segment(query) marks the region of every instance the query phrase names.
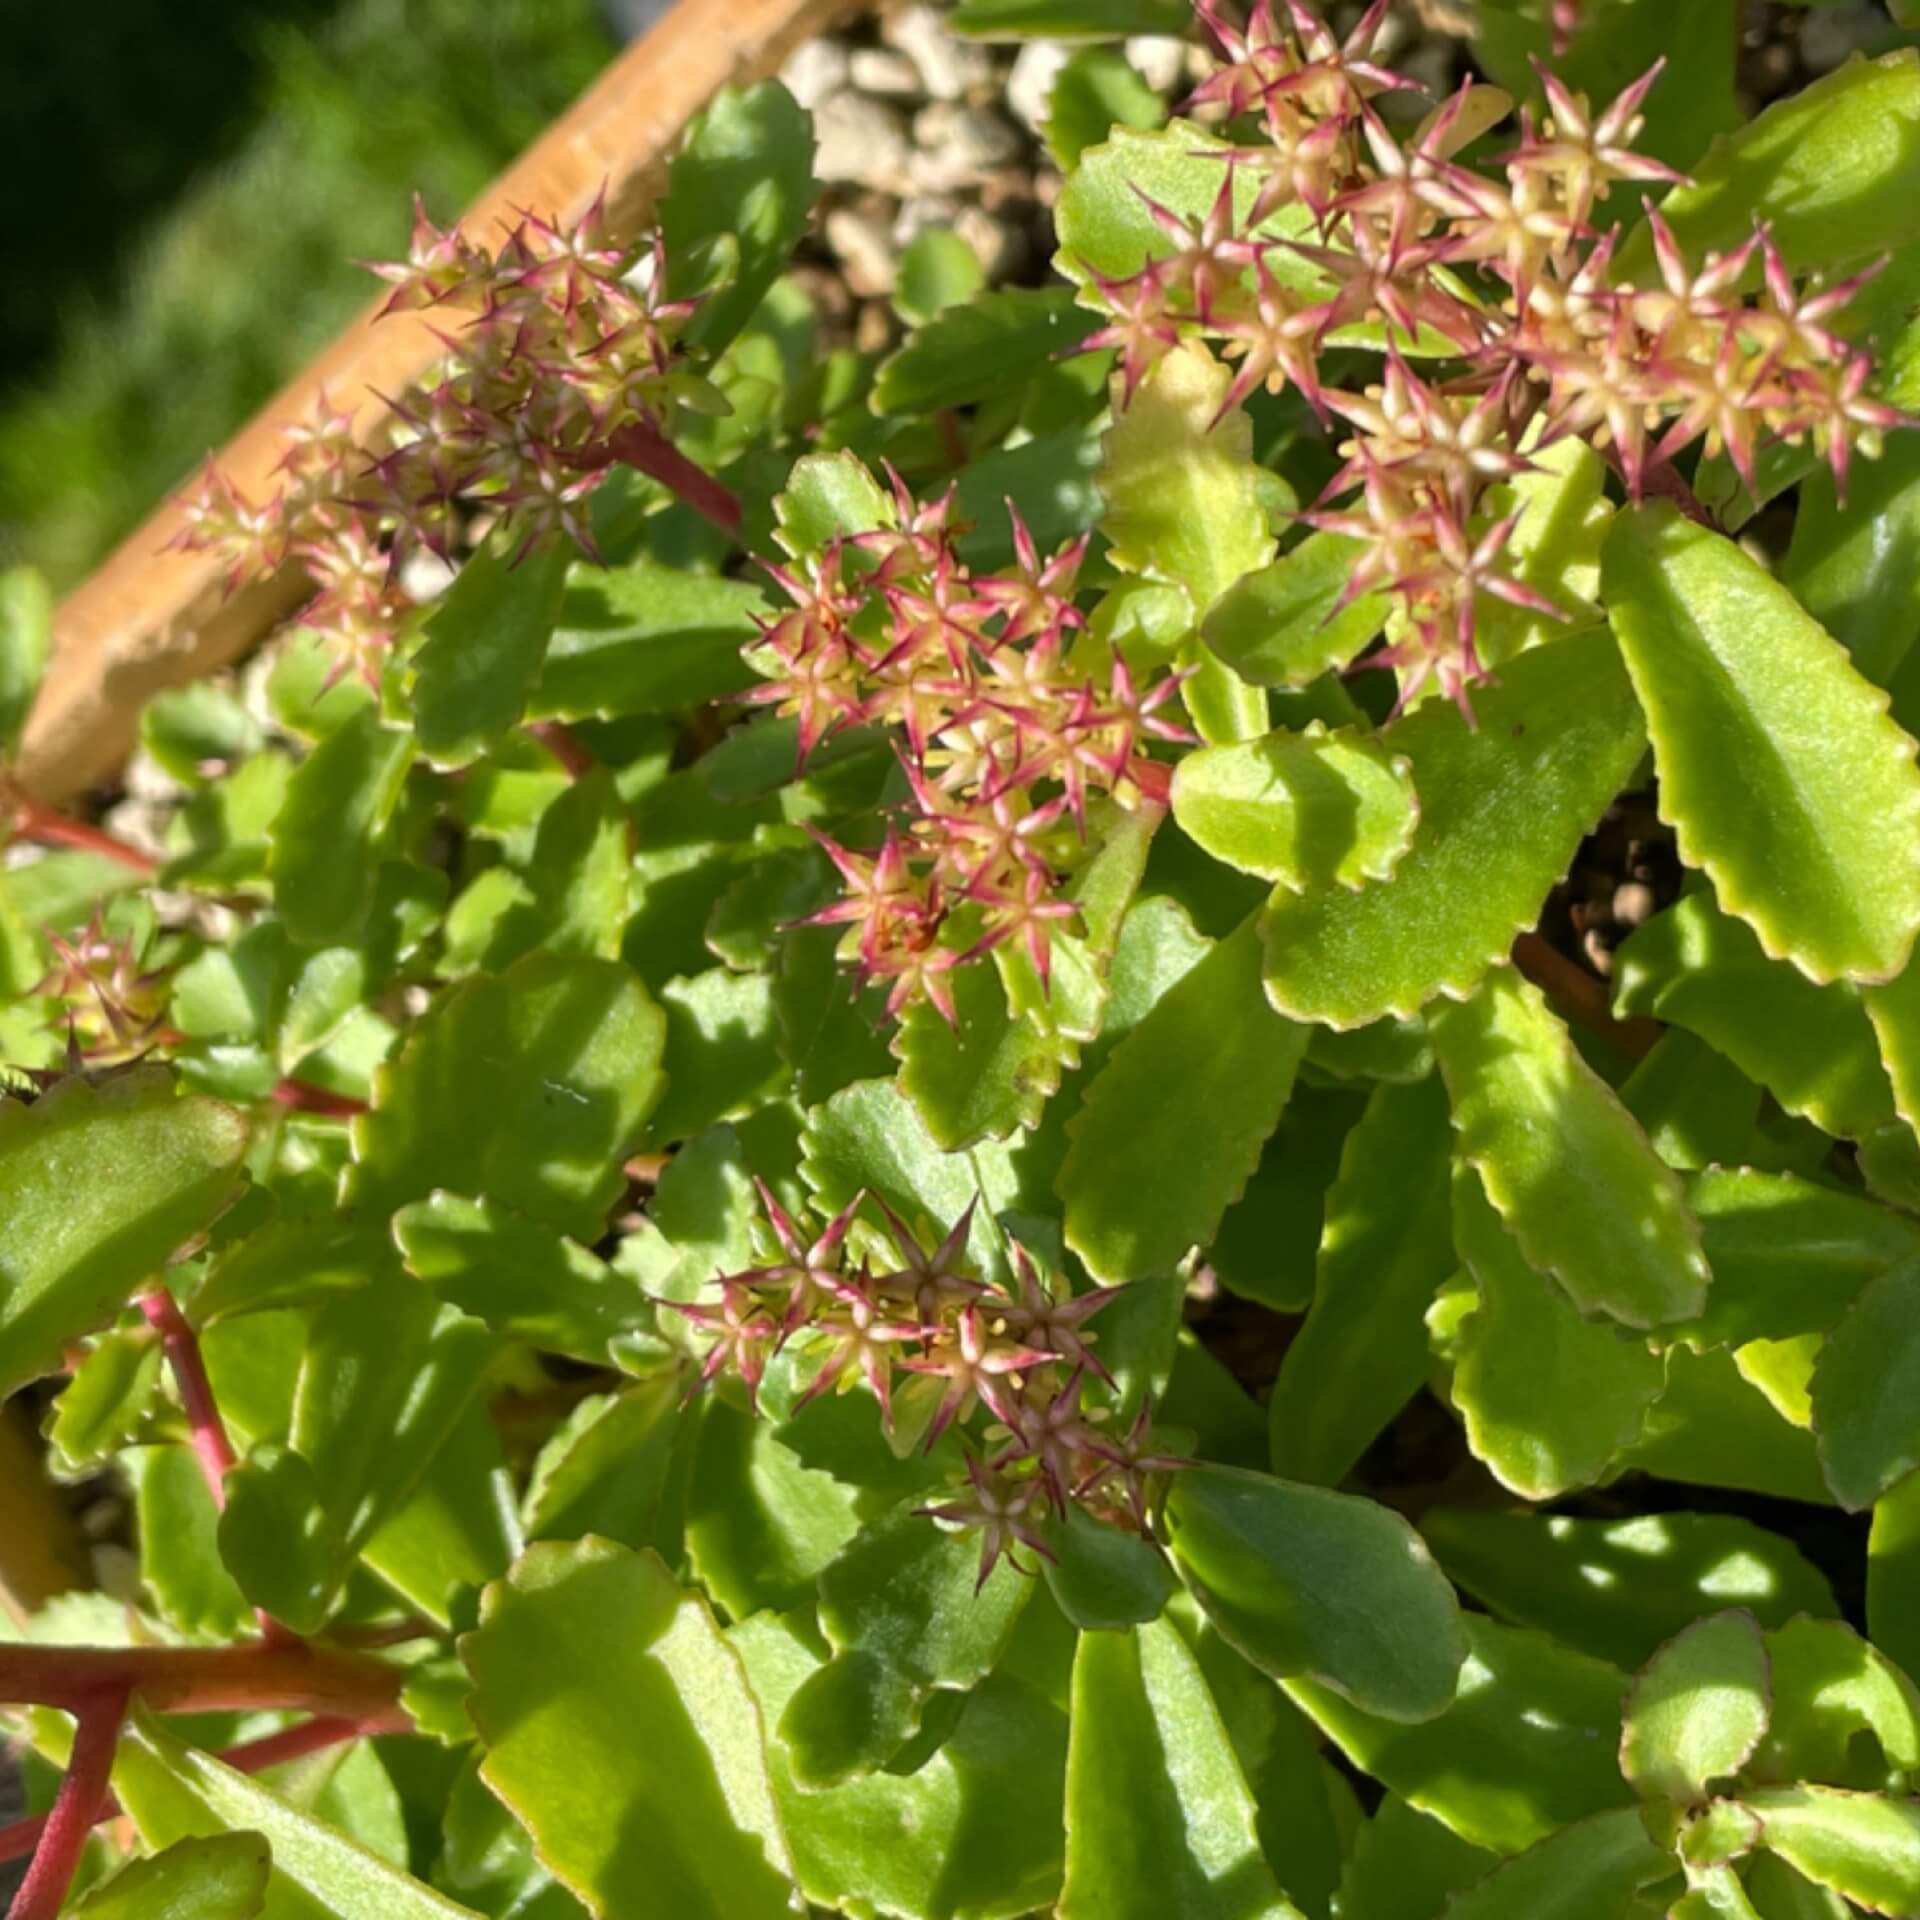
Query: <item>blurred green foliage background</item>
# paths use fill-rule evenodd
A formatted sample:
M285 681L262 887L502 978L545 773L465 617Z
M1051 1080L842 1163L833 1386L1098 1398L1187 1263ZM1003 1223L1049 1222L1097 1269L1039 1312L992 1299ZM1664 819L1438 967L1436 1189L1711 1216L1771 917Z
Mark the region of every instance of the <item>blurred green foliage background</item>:
M0 563L32 561L61 588L74 583L327 339L375 287L353 263L403 248L416 187L437 219L449 218L586 86L615 49L595 0L95 0L0 0L8 54L0 75L0 121L15 161L0 170L0 220L8 269L0 278Z

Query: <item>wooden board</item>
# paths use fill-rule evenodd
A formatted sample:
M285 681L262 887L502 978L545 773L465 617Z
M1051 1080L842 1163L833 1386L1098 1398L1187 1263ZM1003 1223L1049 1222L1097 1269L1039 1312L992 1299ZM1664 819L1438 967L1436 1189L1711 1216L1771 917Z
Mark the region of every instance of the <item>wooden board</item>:
M54 659L24 740L18 772L29 791L46 802L69 798L113 771L132 747L139 708L154 692L192 680L240 657L305 596L308 587L296 568L226 599L220 565L209 556L168 550L182 521L169 500L56 610ZM522 208L571 219L605 186L616 231L629 236L642 228L685 123L724 85L766 77L802 41L858 9L858 0L678 0L664 18L615 61L589 91L468 208L462 222L479 240L496 241ZM339 404L363 402L373 389L393 393L427 369L443 350L420 315L407 313L374 324L378 298L219 452L218 462L245 495L263 497L281 450L282 428L313 416L323 390ZM368 407L359 424L370 432L377 415Z

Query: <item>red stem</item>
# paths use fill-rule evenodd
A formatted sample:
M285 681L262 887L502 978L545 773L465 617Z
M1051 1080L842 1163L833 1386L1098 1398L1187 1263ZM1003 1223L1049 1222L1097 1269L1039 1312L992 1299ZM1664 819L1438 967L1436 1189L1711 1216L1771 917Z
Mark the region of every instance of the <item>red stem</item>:
M71 818L22 795L14 795L11 803L15 836L38 845L83 850L99 854L143 875L152 875L160 865L158 858L116 837L97 826Z
M740 500L730 490L681 453L650 426L638 422L615 431L605 443L613 457L656 480L727 535L737 538L742 528L743 512Z
M578 780L591 772L598 763L594 754L568 727L556 720L530 723L527 732L554 756L571 779Z
M213 1395L196 1335L169 1292L157 1287L139 1296L138 1304L148 1322L160 1336L187 1415L192 1445L216 1507L224 1508L224 1478L238 1462Z
M238 1771L251 1775L310 1755L362 1736L412 1731L408 1716L397 1711L354 1719L319 1717L284 1730L222 1750L214 1757ZM41 1815L0 1828L0 1865L34 1852L53 1815ZM121 1810L116 1799L109 1794L101 1805L95 1824L117 1817Z
M338 1118L348 1118L367 1112L367 1102L353 1096L334 1093L293 1079L282 1079L275 1086L270 1097L279 1106L291 1110Z
M1658 1022L1639 1018L1622 1020L1613 1014L1605 985L1534 932L1517 937L1510 957L1517 970L1559 1005L1562 1011L1633 1059L1644 1058L1665 1031Z
M106 1815L112 1767L120 1729L128 1706L128 1688L100 1695L78 1717L69 1765L26 1874L9 1911L9 1920L55 1920L71 1885L92 1828Z
M297 1641L286 1645L255 1643L219 1647L145 1646L128 1649L0 1644L0 1703L52 1707L79 1714L129 1689L153 1711L186 1713L284 1709L341 1717L369 1717L392 1712L405 1674L398 1666L351 1652Z

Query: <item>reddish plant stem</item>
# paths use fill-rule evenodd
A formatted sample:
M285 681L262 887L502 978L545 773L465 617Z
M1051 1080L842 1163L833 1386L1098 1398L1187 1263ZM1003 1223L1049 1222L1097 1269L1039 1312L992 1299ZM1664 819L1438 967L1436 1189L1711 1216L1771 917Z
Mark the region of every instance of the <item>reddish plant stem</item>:
M275 1086L270 1096L274 1103L285 1109L336 1118L350 1118L368 1111L367 1102L353 1096L334 1093L293 1079L282 1079Z
M1534 933L1519 935L1511 952L1515 968L1559 1005L1569 1016L1635 1060L1645 1057L1664 1031L1658 1022L1639 1018L1620 1020L1612 1013L1605 985Z
M224 1478L238 1464L208 1379L196 1333L165 1288L154 1288L139 1296L138 1304L147 1322L159 1335L188 1420L191 1444L217 1509L225 1507Z
M617 430L604 443L614 458L653 478L730 537L739 537L744 513L739 499L725 486L677 450L652 427L637 422Z
M79 1714L68 1768L24 1879L9 1910L9 1920L54 1920L65 1900L92 1828L105 1816L113 1760L130 1693L124 1688L102 1694Z
M364 1736L412 1731L411 1721L398 1709L389 1714L353 1719L319 1717L284 1730L222 1750L214 1757L237 1771L253 1775ZM0 1828L0 1865L33 1853L53 1816L43 1814ZM118 1817L121 1810L117 1800L110 1794L102 1802L94 1824Z
M52 1707L80 1714L104 1699L129 1690L153 1711L188 1713L274 1709L310 1712L336 1718L366 1718L392 1713L405 1675L400 1667L356 1653L297 1641L286 1645L252 1643L219 1647L147 1646L128 1649L0 1644L0 1703Z
M98 826L71 818L18 793L9 795L14 834L21 839L46 847L91 851L143 875L152 875L160 865L158 858L118 838Z
M592 771L598 763L594 754L568 727L556 720L530 723L526 731L553 755L572 780L578 780Z

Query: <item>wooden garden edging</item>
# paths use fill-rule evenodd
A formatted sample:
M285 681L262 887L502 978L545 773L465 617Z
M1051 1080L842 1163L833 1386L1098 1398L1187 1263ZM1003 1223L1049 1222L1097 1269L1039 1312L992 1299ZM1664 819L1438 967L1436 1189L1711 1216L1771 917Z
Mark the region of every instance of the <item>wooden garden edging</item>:
M133 745L138 709L152 694L203 675L238 658L304 597L307 587L297 568L225 598L222 567L212 556L168 549L182 522L172 500L161 505L56 611L54 657L22 746L18 773L29 793L47 803L70 798L116 768ZM491 239L524 209L575 218L605 186L614 227L624 238L638 232L648 215L673 148L687 122L723 85L760 79L775 71L800 42L857 9L859 0L679 0L461 216L475 236ZM365 403L373 389L396 393L445 352L421 314L394 315L375 326L380 296L220 451L217 462L242 492L256 499L268 494L284 427L312 417L324 389L338 404ZM369 411L359 423L369 433L379 422Z

